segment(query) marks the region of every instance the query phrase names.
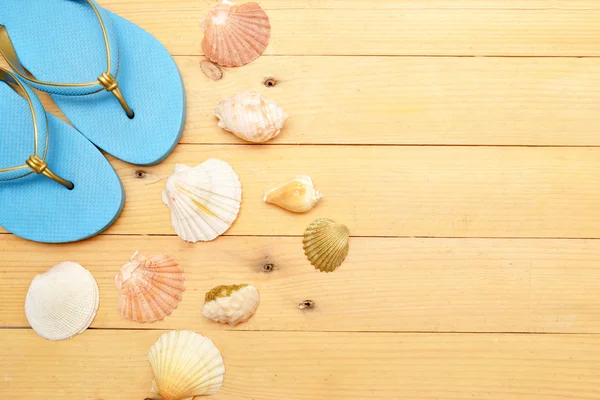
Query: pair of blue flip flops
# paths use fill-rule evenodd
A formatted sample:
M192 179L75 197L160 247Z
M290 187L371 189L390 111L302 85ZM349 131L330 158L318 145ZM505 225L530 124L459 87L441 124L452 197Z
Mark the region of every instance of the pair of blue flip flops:
M35 241L53 243L77 241L95 235L108 227L117 219L124 205L124 192L118 176L98 148L131 164L150 165L160 162L170 154L180 139L185 119L185 97L180 75L173 59L157 40L141 28L102 8L93 0L3 0L0 16L0 51L13 71L0 70L0 226L21 237ZM75 128L47 113L32 88L49 93Z

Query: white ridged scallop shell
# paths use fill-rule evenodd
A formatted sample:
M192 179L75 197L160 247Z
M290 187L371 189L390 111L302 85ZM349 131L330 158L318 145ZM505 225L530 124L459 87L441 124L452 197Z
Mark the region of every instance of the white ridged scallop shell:
M210 339L191 331L172 331L163 334L151 348L148 356L154 375L151 392L158 394L165 400L178 400L191 399L197 396L215 394L221 387L225 371L224 363L220 352Z
M25 314L33 330L40 336L49 340L61 340L68 339L85 331L95 318L99 303L99 293L97 284L91 273L80 265L73 262L62 262L52 267L42 274L36 276L32 281L25 300Z
M213 240L228 230L237 217L241 203L242 188L238 177L230 165L224 161L215 159L210 159L193 168L180 164L176 165L173 175L169 177L162 195L163 201L171 210L171 221L174 228L179 237L188 242L207 241Z
M218 126L234 134L244 140L255 143L260 143L265 142L277 136L283 127L289 115L273 101L264 98L260 93L254 92L241 92L227 98L219 103L214 112L214 115L219 118Z
M136 251L128 262L120 269L115 278L117 288L120 293L118 301L118 309L121 315L129 320L139 322L152 322L160 320L171 314L181 301L184 290L184 279L183 270L173 257L166 255L159 255L149 258L143 256Z
M253 2L237 5L224 0L204 17L201 22L204 33L202 48L205 55L212 61L222 66L229 67L238 67L249 63L259 57L266 50L270 36L270 25L268 16L258 4Z
M305 175L300 175L281 183L272 185L266 189L264 199L265 202L276 205L286 210L298 213L302 213L308 211L314 207L319 201L323 199L323 195L315 188L311 178Z
M248 285L222 285L214 288L205 295L205 303L202 312L203 316L211 320L222 323L227 323L233 326L246 321L254 315L259 304L259 295L258 291L254 286Z

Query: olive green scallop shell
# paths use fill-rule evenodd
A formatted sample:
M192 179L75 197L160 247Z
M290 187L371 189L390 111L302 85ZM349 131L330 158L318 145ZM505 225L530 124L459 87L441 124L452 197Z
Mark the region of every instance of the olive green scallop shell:
M344 225L338 224L331 220L326 218L322 218L316 220L308 226L305 232L303 241L305 254L313 266L320 271L329 272L335 271L344 261L349 251L349 229Z

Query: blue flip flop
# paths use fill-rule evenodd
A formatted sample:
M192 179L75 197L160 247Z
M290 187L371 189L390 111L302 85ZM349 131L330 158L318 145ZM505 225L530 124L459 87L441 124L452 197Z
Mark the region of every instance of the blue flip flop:
M122 210L125 198L120 179L108 161L96 147L71 126L51 115L47 115L40 101L33 91L17 78L16 74L0 69L0 225L16 235L34 241L52 243L77 241L94 235L104 230L114 222Z
M108 153L127 162L140 165L151 165L160 162L170 154L180 139L185 121L185 96L182 81L175 62L164 47L150 34L126 20L102 8L93 0L3 0L0 16L0 51L20 78L30 86L49 93L73 125L94 144Z

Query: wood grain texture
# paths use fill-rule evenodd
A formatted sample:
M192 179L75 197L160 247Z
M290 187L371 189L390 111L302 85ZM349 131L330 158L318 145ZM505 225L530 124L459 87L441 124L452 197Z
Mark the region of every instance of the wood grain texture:
M1 235L0 240L0 305L0 326L28 326L23 310L24 299L32 278L59 261L77 260L94 274L100 289L100 308L92 327L101 328L161 329L230 330L229 326L208 321L200 314L205 292L220 284L250 283L260 290L261 303L255 316L234 330L319 331L374 331L489 332L600 333L600 317L596 301L600 283L595 264L600 257L600 240L413 239L352 238L349 257L339 270L330 274L319 273L306 261L299 238L225 237L213 242L196 246L186 244L174 237L128 237L104 236L76 244L55 246L29 243L9 235ZM184 269L187 288L181 303L172 315L157 323L140 324L127 321L116 312L118 294L114 281L115 274L136 249L148 256L160 253L174 254ZM305 298L315 301L316 309L301 311L296 305ZM270 273L261 272L265 263L274 263L275 269Z
M283 132L269 144L457 144L480 145L600 145L600 139L596 128L600 123L596 108L600 101L600 59L508 58L475 58L319 57L264 57L242 69L227 70L222 81L212 81L201 72L199 57L178 57L177 61L183 75L189 101L187 127L182 143L244 143L240 139L218 127L213 112L219 101L239 91L257 91L279 103L290 115ZM266 88L263 82L272 76L279 81L274 88Z
M596 211L600 196L600 148L412 147L374 146L222 146L180 145L170 157L158 166L143 169L151 175L143 179L135 179L136 167L119 162L114 163L123 181L127 195L125 209L119 220L105 232L113 234L174 234L170 221L170 213L161 198L165 178L171 174L175 163L196 165L211 157L220 158L230 163L238 174L243 185L243 202L239 217L227 234L234 235L302 235L310 222L319 217L327 217L349 226L352 236L510 237L600 237L600 216ZM312 177L317 188L325 195L325 199L308 213L296 215L262 201L265 187L298 174L306 174Z
M188 106L186 128L181 142L206 144L245 143L232 134L219 128L213 113L218 102L239 91L257 91L281 105L290 116L282 133L267 144L384 144L576 146L600 145L596 127L600 124L600 114L595 110L600 102L600 58L526 58L346 57L263 57L243 68L226 70L221 81L212 81L200 71L202 57L176 57L186 88ZM41 95L49 112L60 116L60 111L47 95ZM272 88L265 87L264 81L272 76L279 82Z
M222 352L227 371L223 388L210 399L316 400L327 399L466 399L481 398L493 400L508 399L600 399L597 377L600 372L600 342L596 335L464 335L335 333L227 332L209 335ZM0 330L0 341L11 344L0 354L0 370L4 373L0 385L0 393L12 400L58 398L62 400L101 399L140 400L148 395L152 374L147 358L147 351L163 332L155 331L89 331L71 341L50 343L38 337L30 330Z
M395 1L386 1L378 9L371 0L295 2L286 5L281 1L260 2L268 13L272 27L272 35L266 55L480 55L507 56L599 56L600 52L597 45L600 34L600 9L594 0L572 2L568 1L491 1L471 0ZM163 42L173 55L200 55L202 35L199 20L215 5L213 1L130 2L121 0L107 0L102 3L107 8L143 27Z
M200 18L217 2L212 0L101 0L100 4L134 22L158 37L175 57L182 73L188 100L187 122L181 146L160 166L140 168L110 159L123 180L128 199L121 219L103 235L77 244L47 245L27 242L6 233L0 234L0 352L0 399L141 400L149 396L151 374L146 352L166 329L193 329L212 338L224 354L227 370L224 387L214 399L296 400L369 399L519 400L600 399L600 314L598 309L600 242L600 149L597 106L600 102L600 4L595 0L259 0L272 20L272 39L264 57L240 69L224 69L224 78L213 83L201 73ZM160 193L176 162L195 166L211 156L229 161L239 174L245 191L240 216L228 234L211 243L187 244L174 235ZM101 305L91 330L67 342L46 342L29 329L22 305L32 277L64 259L78 261L94 273L100 287ZM144 325L126 322L116 311L115 273L136 249L148 255L166 252L177 256L185 270L187 288L179 308L162 322ZM252 146L217 128L212 112L219 100L241 90L257 90L281 104L291 116L283 133L268 145ZM329 274L316 273L303 256L300 238L306 226L317 217L328 217L350 226L351 252L339 271ZM204 293L217 284L247 282L259 287L262 303L249 323L233 328L206 321L200 314ZM309 174L327 198L308 214L294 215L261 201L266 186L297 174ZM317 302L314 310L299 311L297 303L308 298ZM42 96L48 111L61 114L46 94ZM269 261L276 269L267 275L260 268ZM271 76L279 82L269 89L262 82Z

